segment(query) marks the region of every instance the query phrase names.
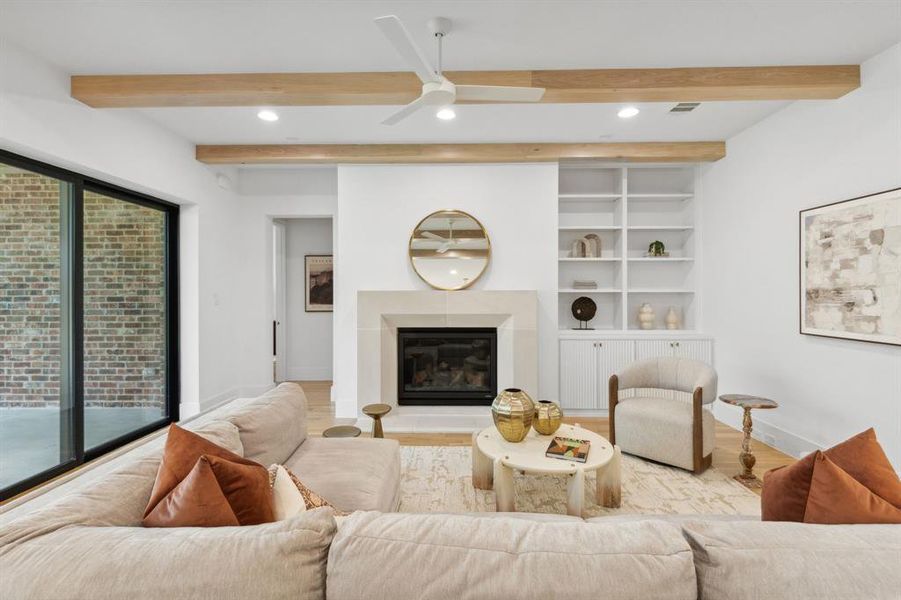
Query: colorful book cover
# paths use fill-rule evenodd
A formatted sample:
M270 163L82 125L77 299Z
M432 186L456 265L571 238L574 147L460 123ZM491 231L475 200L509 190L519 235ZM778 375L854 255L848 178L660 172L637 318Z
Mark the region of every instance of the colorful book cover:
M555 437L549 446L546 452L547 457L562 459L583 463L587 462L587 458L590 447L590 441L570 438L559 437Z

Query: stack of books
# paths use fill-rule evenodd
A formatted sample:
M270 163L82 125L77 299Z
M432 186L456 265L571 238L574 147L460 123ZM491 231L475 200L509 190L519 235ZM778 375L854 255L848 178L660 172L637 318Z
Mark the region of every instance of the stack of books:
M598 286L596 281L586 280L575 280L573 283L573 289L597 289Z
M590 449L590 441L561 437L555 437L550 444L546 452L547 457L573 461L581 463L585 463Z

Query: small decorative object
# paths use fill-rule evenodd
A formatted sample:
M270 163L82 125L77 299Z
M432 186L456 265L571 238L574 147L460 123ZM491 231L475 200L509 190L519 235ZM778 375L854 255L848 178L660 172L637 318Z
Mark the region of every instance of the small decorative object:
M584 329L582 330L594 329L587 326L587 324L596 314L597 307L595 302L590 298L582 296L576 299L573 303L571 309L574 318L580 322L580 326L576 329Z
M901 297L901 188L804 210L799 215L800 245L800 333L804 334L897 345L901 345L901 321L898 310Z
M571 249L570 256L574 258L583 258L587 257L588 251L588 246L587 241L583 238L575 240L572 244Z
M575 289L597 289L598 285L596 281L590 280L574 280L572 287Z
M306 281L305 312L333 312L333 257L329 255L307 255L305 259Z
M602 243L600 237L596 234L592 233L587 235L582 238L586 241L587 247L587 256L596 258L601 256Z
M551 401L544 400L540 400L536 405L534 418L532 424L533 429L538 433L542 435L551 435L557 431L561 424L563 415L562 411L558 404Z
M675 330L680 329L681 324L679 316L674 306L670 306L665 318L666 328L670 330Z
M638 320L641 329L649 330L654 328L655 320L655 312L649 303L643 303L640 307L638 313Z
M654 240L649 246L648 249L647 256L652 257L665 257L669 255L666 251L664 243L658 240Z
M506 441L517 443L522 441L528 433L535 415L535 404L529 395L519 388L507 388L497 395L491 406L491 410L494 423L500 434Z
M550 458L556 458L576 462L583 463L587 462L587 458L590 448L590 440L582 440L573 438L555 437L546 451L545 455Z

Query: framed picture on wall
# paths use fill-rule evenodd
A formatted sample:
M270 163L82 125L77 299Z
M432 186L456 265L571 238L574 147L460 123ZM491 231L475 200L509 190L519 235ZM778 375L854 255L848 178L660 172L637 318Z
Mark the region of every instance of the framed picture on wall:
M901 345L901 188L800 211L800 333L805 334L897 345Z
M333 287L334 276L332 255L306 255L305 260L305 279L306 283L305 308L306 312L333 312Z

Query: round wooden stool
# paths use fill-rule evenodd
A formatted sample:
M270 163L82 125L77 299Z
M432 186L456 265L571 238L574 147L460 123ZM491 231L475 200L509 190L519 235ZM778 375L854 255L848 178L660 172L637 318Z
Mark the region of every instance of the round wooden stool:
M361 429L355 426L344 425L330 427L322 432L322 437L327 438L347 438L358 437L362 434Z
M392 410L391 406L387 404L370 404L362 407L362 412L372 418L374 422L372 436L374 438L383 438L384 436L381 418Z

